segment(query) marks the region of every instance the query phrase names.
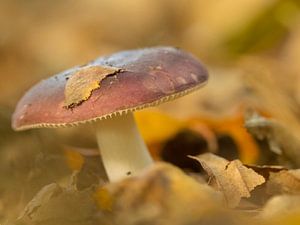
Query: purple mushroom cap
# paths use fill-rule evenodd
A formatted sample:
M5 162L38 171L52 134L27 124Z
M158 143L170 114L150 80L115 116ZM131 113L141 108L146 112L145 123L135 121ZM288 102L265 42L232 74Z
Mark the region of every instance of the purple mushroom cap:
M19 102L12 119L12 127L16 130L22 130L41 127L60 127L79 124L109 117L113 115L157 105L163 102L174 99L195 90L205 84L208 78L208 72L200 61L190 54L176 48L170 47L155 47L150 48L126 51L121 52L107 56L101 57L83 66L78 66L60 73L40 82L29 90ZM120 71L105 77L101 82L100 88L93 90L90 97L74 107L65 107L65 87L70 77L79 71L95 66L120 68Z

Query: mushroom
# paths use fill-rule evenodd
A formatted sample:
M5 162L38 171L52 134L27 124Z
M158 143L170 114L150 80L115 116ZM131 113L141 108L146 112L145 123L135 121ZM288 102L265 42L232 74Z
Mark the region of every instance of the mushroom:
M133 112L148 107L172 100L187 94L203 86L209 77L207 71L201 63L192 55L176 48L170 47L156 47L152 48L125 51L99 58L87 64L69 69L40 82L28 91L19 102L13 115L12 122L13 129L18 131L35 128L53 127L51 128L74 126L93 121L95 127L97 140L106 172L110 181L115 181L136 173L153 162L135 123Z

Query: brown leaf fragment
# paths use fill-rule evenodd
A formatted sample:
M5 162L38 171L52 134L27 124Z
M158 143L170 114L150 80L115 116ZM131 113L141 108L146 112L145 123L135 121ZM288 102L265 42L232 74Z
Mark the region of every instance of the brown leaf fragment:
M110 75L114 75L122 70L120 68L104 66L88 66L90 67L83 68L77 71L71 75L66 84L65 89L65 107L72 108L76 106L89 99L93 91L100 88L100 84L103 79Z
M278 172L287 170L286 168L281 166L275 165L244 165L247 167L252 169L257 173L261 175L267 180L269 177L271 172L272 173L276 173Z
M267 192L272 195L281 194L300 194L300 169L296 169L298 170L285 170L275 173L276 172L270 173L269 179L266 184L267 186Z
M244 166L239 160L228 161L225 159L210 153L206 153L195 157L190 157L201 163L202 167L207 173L209 177L209 181L215 188L223 193L226 202L229 207L234 208L239 204L242 197L250 197L250 193L255 187L264 183L265 181L264 177L258 174L253 170Z

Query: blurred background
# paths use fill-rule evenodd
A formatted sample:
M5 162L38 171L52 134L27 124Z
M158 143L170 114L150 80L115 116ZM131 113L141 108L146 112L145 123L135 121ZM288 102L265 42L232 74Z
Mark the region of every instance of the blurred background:
M172 45L193 53L207 65L210 73L210 79L206 87L195 93L159 107L136 114L141 131L155 158L171 162L181 167L197 170L197 165L193 165L184 158L187 154L197 154L208 149L230 158L240 157L246 163L276 164L274 153L263 153L267 143L252 138L243 127L245 110L249 108L254 109L268 117L273 117L288 125L292 131L299 132L300 98L300 2L296 0L208 0L67 0L63 1L53 0L0 0L0 203L0 221L17 216L24 206L42 186L54 182L65 182L67 176L74 170L86 168L90 178L84 182L92 181L97 170L100 174L99 158L95 152L96 144L90 127L52 130L43 129L16 133L10 129L10 119L17 102L32 85L45 78L78 64L82 64L99 56L122 50L161 45ZM170 152L178 152L183 158L170 157Z

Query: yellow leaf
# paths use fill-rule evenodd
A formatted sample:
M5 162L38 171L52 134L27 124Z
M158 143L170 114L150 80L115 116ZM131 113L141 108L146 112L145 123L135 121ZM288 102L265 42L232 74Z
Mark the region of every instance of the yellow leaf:
M152 143L158 143L164 141L168 139L174 135L181 129L185 126L184 122L180 120L167 115L160 111L156 110L142 110L144 111L139 111L135 113L135 117L140 131L144 139L147 144Z
M214 131L218 134L227 134L231 136L237 144L239 153L239 157L243 163L251 164L256 162L259 156L259 148L252 136L250 135L244 127L244 118L242 113L238 113L232 117L224 118L193 118L189 120L189 124L197 124L195 123L205 124Z
M100 84L102 80L106 78L108 75L112 75L121 71L121 69L113 67L93 66L88 66L90 67L83 68L71 75L66 84L65 91L65 106L69 108L75 107L88 99L91 95L93 90L100 88Z
M80 170L84 162L84 158L80 153L70 149L64 149L64 152L67 164L70 169L75 170Z
M106 211L110 211L112 210L113 202L113 198L112 196L107 189L104 188L106 187L101 187L97 189L94 196L96 200L98 206L100 210Z

